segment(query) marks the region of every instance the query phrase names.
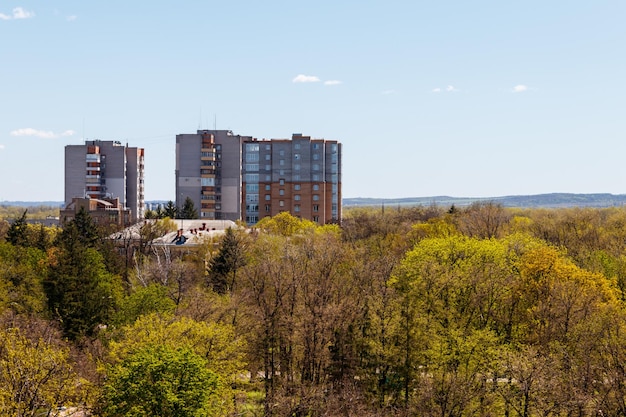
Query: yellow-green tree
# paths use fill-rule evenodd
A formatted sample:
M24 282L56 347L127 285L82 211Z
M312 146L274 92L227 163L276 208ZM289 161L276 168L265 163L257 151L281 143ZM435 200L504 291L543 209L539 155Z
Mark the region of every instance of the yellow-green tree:
M57 347L40 338L33 340L29 339L17 328L0 329L0 412L3 416L14 417L46 415L61 406L67 406L79 403L82 399L82 383L73 370L69 360L69 349Z

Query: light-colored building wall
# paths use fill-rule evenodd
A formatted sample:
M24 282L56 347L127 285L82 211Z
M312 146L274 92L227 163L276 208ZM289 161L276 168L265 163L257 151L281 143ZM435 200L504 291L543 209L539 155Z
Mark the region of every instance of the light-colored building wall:
M143 218L144 210L144 196L143 192L144 170L144 150L140 148L124 146L118 141L111 141L91 140L82 145L66 145L65 150L65 206L69 205L76 198L83 198L87 196L97 199L108 198L117 198L123 207L130 209L132 222Z

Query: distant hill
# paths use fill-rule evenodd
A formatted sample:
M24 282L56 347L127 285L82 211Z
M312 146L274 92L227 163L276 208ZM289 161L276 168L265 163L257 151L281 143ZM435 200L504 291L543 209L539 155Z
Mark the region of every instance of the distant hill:
M396 206L411 206L420 205L425 206L432 205L449 206L454 205L459 207L469 205L475 202L484 201L490 201L501 204L506 207L533 208L587 207L609 207L626 205L626 195L621 194L617 195L605 193L591 194L552 193L548 194L510 196L483 198L459 197L442 196L389 199L365 198L343 198L343 207L362 206L379 206L384 205L389 207Z
M0 201L0 206L7 206L30 207L37 206L56 207L62 207L65 202L57 201Z
M453 204L458 207L466 206L478 201L491 201L501 204L506 207L533 208L585 207L609 207L626 205L626 194L611 194L607 193L585 194L561 193L552 193L548 194L503 196L499 197L480 198L441 196L402 198L394 199L372 198L343 198L343 207L362 206L379 206L383 204L388 207L395 206L413 206L420 205L425 206L432 205L449 206ZM62 207L64 202L56 201L28 201L1 201L0 206L18 206L22 207L45 206ZM147 201L146 204L161 203L166 203L160 200L158 201Z

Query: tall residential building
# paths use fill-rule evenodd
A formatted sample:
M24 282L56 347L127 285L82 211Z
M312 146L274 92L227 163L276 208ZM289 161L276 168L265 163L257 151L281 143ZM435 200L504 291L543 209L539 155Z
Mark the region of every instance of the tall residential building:
M250 225L257 223L262 218L286 211L295 216L311 220L321 224L340 221L341 215L341 143L332 140L316 139L300 134L293 134L292 139L258 140L249 136L235 135L225 130L200 130L195 134L182 134L176 136L176 194L177 204L180 208L188 196L199 210L200 218L234 220L243 220Z
M131 221L136 221L144 217L144 148L123 146L120 141L111 141L91 140L82 145L66 145L65 150L65 206L71 204L74 198L111 199L119 199L120 205L131 210Z

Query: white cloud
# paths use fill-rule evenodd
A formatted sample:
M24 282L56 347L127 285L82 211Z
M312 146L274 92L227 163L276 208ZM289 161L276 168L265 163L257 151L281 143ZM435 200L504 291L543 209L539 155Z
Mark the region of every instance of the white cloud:
M35 15L33 12L27 11L20 7L14 7L11 15L8 15L0 13L0 20L26 19L34 17Z
M342 84L342 82L338 80L329 80L324 82L324 85L328 85L329 86Z
M0 145L0 151L5 149L5 145L1 144Z
M38 130L31 128L24 128L20 129L14 130L10 132L10 136L32 136L45 139L52 139L62 137L71 136L75 134L75 131L71 130L67 130L63 132L58 134L51 131Z
M454 87L455 86L449 85L444 88L443 89L439 87L433 88L432 91L433 93L448 92L458 92L459 90Z
M521 85L521 84L513 87L512 92L517 93L524 92L528 90L528 87L525 85Z
M69 15L71 16L67 16L66 19L69 22L74 21L79 17L75 15Z
M317 76L313 76L301 74L300 74L293 78L292 81L294 83L306 83L319 82L320 80Z

